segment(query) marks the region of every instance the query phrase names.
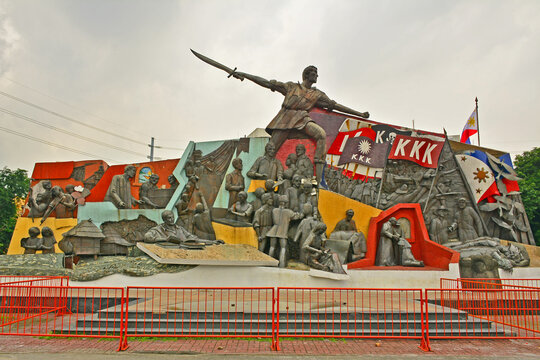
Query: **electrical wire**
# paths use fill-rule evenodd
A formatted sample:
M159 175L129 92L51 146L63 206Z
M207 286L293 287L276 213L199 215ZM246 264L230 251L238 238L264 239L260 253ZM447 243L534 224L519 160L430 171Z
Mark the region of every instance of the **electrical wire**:
M116 150L121 151L139 156L146 157L146 154L136 152L123 148L97 140L66 130L57 127L34 119L18 113L13 112L4 108L0 107L0 112L16 117L35 124L66 134L86 141L92 142L96 144L108 147Z
M128 137L124 136L90 125L86 123L67 116L61 114L52 110L50 110L41 106L25 100L21 98L9 94L2 91L0 91L0 95L4 96L38 109L46 112L61 118L69 121L92 129L113 136L141 145L148 146L147 143L135 140Z
M36 89L9 78L4 75L2 78L11 82L19 86L32 91L50 99L60 103L78 111L80 111L88 115L106 122L111 123L117 126L121 127L125 127L125 125L114 122L103 118L88 111L73 105L67 102ZM139 131L135 131L134 129L128 129L128 130L141 136L147 137L147 134Z
M65 146L48 141L38 138L22 133L0 126L0 130L28 139L55 147L83 155L91 157L91 158L108 160L116 163L120 163L119 161L108 158L103 158L100 156L85 152Z
M124 125L113 122L91 113L83 109L77 107L66 102L62 100L47 94L43 92L14 80L6 77L7 76L0 76L3 78L17 85L35 92L41 95L58 102L63 104L76 110L81 111L92 117L108 122L109 122L121 127L124 127ZM178 150L182 151L186 148L168 147L164 146L158 148L169 150ZM131 131L140 135L146 136L147 134L137 131L132 130L134 129L128 129ZM5 96L10 96L13 100L15 97L6 93L1 93ZM158 140L164 141L161 139L155 139ZM136 142L140 144L142 142Z

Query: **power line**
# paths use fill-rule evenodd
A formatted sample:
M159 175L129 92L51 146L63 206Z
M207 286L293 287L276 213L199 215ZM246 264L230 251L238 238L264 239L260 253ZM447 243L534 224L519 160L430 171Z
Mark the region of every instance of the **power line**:
M106 122L115 124L120 127L125 127L124 125L105 119L86 110L73 105L67 102L36 89L9 78L4 75L3 78L17 85L32 91L41 95L48 98L63 104L71 108L85 113L88 115ZM141 135L145 136L148 134L139 131L135 131L132 129L128 129L132 132Z
M146 154L139 153L129 150L113 145L103 142L66 130L57 127L52 125L48 124L42 122L15 112L10 111L1 107L0 106L0 111L7 114L24 120L62 133L64 133L80 139L98 144L104 146L128 153L144 157L146 157Z
M84 112L88 115L104 121L109 122L121 127L124 127L124 125L113 122L109 120L103 118L88 111L68 103L60 99L53 96L47 94L41 91L19 82L9 78L4 75L3 78L17 85L35 92L41 95L58 102L63 104L76 110ZM185 148L167 147L157 147L155 148L159 148L171 150L185 150ZM148 135L139 131L135 131L132 129L128 129L131 131L138 134L146 136ZM177 140L157 139L163 141L163 140L168 141L175 141Z
M148 145L144 142L134 140L128 137L123 136L116 133L110 132L75 119L61 114L25 100L21 98L11 95L0 90L0 95L7 97L33 107L51 114L64 119L78 124L107 134L113 136L135 143L146 146Z
M119 161L107 158L103 158L100 156L85 152L65 146L51 142L41 139L22 133L6 128L0 126L0 130L16 135L22 137L38 142L42 143L65 150L77 153L83 155L88 156L92 158L108 160L116 163L120 163Z

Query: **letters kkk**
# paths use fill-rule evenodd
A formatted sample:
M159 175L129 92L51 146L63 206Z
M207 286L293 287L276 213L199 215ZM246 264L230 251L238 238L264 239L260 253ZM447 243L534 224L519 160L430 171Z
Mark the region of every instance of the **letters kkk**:
M312 65L305 68L302 74L302 83L288 82L282 82L274 80L267 80L261 77L230 69L192 50L195 56L204 61L229 73L229 75L241 80L247 79L261 86L280 93L285 96L281 109L265 129L271 136L271 140L277 151L286 139L291 138L307 137L316 140L316 148L314 158L317 179L319 183L325 163L326 147L326 133L324 129L313 121L309 115L309 111L316 107L331 111L335 110L364 118L369 118L369 112L359 112L339 104L332 100L323 92L312 86L317 82L318 75L317 68Z

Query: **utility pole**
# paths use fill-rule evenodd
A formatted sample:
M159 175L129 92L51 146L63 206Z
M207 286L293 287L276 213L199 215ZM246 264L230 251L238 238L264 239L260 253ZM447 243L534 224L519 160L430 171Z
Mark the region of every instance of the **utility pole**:
M154 137L151 137L151 144L147 145L150 147L150 155L146 157L152 162L154 161Z

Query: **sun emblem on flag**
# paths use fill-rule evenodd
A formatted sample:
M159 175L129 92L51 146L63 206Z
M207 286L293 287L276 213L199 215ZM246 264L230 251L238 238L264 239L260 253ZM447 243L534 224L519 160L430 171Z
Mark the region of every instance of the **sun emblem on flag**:
M476 118L472 117L470 118L469 118L468 122L468 126L470 127L474 127L475 125L475 119Z
M488 182L485 180L489 178L489 175L487 170L486 170L482 167L481 169L477 168L476 170L477 171L472 173L475 175L474 180L478 180L479 183L484 182Z
M358 145L358 151L364 155L369 153L371 149L371 145L369 141L365 140L361 140Z

